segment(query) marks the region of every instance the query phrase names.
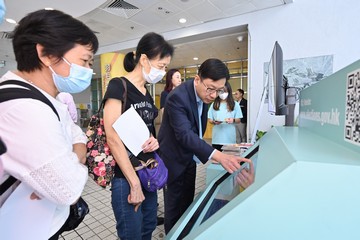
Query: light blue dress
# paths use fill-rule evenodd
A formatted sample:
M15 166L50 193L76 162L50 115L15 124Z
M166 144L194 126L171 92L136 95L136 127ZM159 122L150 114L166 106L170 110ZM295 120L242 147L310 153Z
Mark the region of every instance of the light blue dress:
M227 103L225 102L221 102L219 110L214 110L213 105L215 103L212 103L209 109L208 114L208 118L215 120L222 121L224 122L218 125L213 125L212 134L212 144L217 144L221 145L234 144L236 143L236 137L235 124L229 124L225 122L225 118L241 118L243 117L239 104L235 104L234 109L233 111L229 112L227 108Z

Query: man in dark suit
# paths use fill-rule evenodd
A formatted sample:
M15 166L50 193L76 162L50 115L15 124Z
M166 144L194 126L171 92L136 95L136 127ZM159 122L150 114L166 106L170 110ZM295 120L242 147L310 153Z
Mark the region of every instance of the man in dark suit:
M205 163L210 159L219 163L229 172L232 173L240 168L240 161L250 162L250 169L253 170L253 166L250 160L235 156L225 154L215 149L204 141L202 137L206 129L208 105L216 98L218 94L222 93L226 82L229 78L229 72L225 64L221 61L217 59L207 59L200 67L197 74L194 79L187 81L176 88L168 95L164 111L163 120L160 129L158 139L160 147L160 155L164 161L168 171L168 182L164 189L165 219L164 227L167 234L192 202L194 197L195 190L196 168L196 161ZM253 183L253 174L245 172L244 182Z

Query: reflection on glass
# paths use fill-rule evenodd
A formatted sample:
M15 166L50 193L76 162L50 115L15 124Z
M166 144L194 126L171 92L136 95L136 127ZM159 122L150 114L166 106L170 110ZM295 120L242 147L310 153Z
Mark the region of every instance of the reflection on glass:
M236 177L244 167L248 167L248 165L244 164L241 169L237 171L232 174L218 186L218 190L217 190L216 194L214 194L210 202L211 202L210 206L207 211L201 223L205 222L206 220L223 207L230 201L234 198L241 192L241 188L236 181Z
M177 239L182 239L189 234L192 230L197 228L210 218L221 209L228 203L234 199L241 193L242 193L240 185L236 182L236 176L245 168L249 168L248 163L244 163L240 169L232 174L226 172L216 180L207 187L203 196L200 196L199 203L187 216L188 220L184 226L182 227L177 236ZM240 144L224 145L222 149L225 152L235 155L240 155L246 158L251 159L254 165L254 169L256 169L257 153L259 149L259 142L256 142L253 146L249 145L248 147L248 151L244 152ZM256 170L255 171L255 179L256 177ZM235 152L234 149L238 149Z

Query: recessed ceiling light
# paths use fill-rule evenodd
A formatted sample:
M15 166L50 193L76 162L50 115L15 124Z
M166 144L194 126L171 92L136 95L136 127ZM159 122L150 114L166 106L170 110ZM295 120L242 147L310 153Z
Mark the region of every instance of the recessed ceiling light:
M9 23L14 24L16 24L16 21L12 19L8 18L4 19Z
M194 57L193 60L197 61L198 59L198 57Z
M183 23L181 24L186 23L187 20L184 18L180 18L179 21L179 23Z

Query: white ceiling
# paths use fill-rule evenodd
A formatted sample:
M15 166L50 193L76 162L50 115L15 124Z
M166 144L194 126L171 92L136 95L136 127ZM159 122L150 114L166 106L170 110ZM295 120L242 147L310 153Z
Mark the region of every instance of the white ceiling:
M5 17L18 21L29 12L46 7L50 7L61 10L78 18L96 32L100 45L99 53L114 51L125 53L134 48L139 38L146 33L152 31L162 34L171 31L198 25L204 23L277 6L292 2L292 0L125 0L61 0L56 1L46 0L32 0L30 5L29 0L5 0L7 11ZM170 40L176 48L174 57L170 67L178 67L199 64L209 57L214 57L224 60L231 60L243 58L247 58L247 26L241 26L234 28L225 27L223 30L200 35L196 35ZM11 45L11 40L6 38L6 34L12 31L15 26L4 21L0 26L0 59L8 62L15 61ZM178 20L183 16L188 21L182 25ZM241 43L237 39L240 34L244 39ZM194 56L199 58L198 62L193 60ZM94 72L100 71L96 65ZM98 65L98 57L95 64Z

